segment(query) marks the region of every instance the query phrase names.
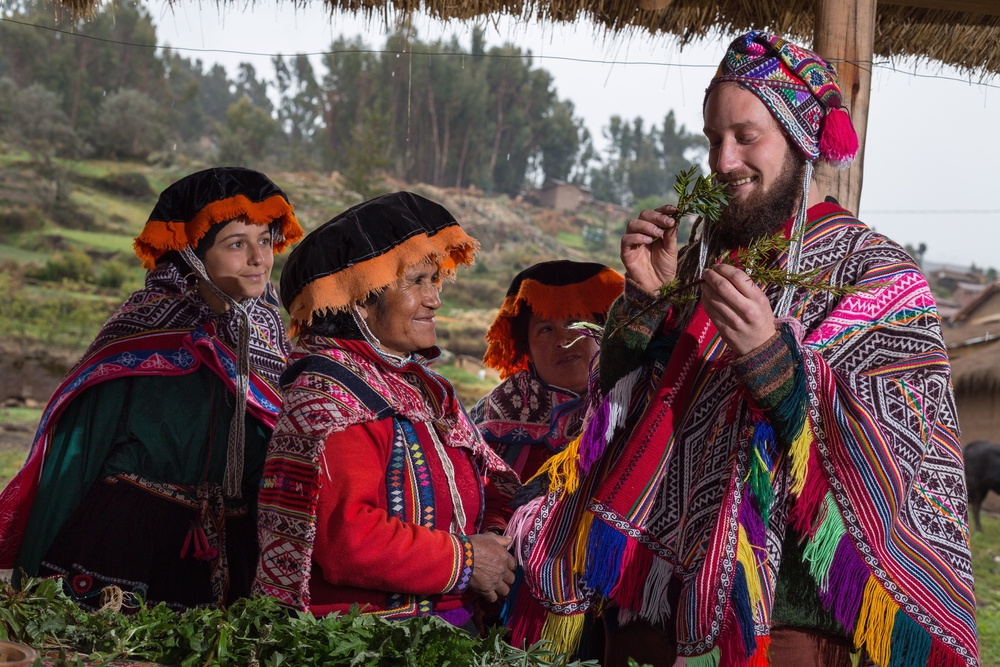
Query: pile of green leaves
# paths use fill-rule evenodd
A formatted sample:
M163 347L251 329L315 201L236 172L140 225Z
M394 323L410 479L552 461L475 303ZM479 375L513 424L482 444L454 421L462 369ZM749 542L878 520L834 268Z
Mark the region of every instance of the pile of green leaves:
M26 579L19 591L8 583L0 584L0 639L20 642L34 647L78 652L85 660L97 664L123 659L142 660L180 667L223 667L227 666L270 667L290 666L371 667L597 667L597 663L570 662L566 655L554 653L541 643L522 651L502 641L503 630L493 631L487 639L474 638L436 617L417 617L403 621L389 621L356 613L318 619L307 613L291 613L271 599L262 597L238 601L228 609L192 609L180 614L161 604L127 615L108 610L89 613L76 606L63 590L61 581Z

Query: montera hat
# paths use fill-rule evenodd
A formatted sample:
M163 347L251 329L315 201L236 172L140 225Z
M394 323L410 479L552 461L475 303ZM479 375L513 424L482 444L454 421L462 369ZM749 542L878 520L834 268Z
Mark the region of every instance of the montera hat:
M623 293L625 281L623 276L616 271L600 263L557 260L535 264L517 274L512 281L500 310L486 334L488 348L483 359L485 365L500 372L502 379L528 368L528 359L524 351L518 350L513 337L512 322L527 304L537 316L547 319L580 318L596 313L606 315L615 299Z
M317 315L346 311L395 283L410 266L430 260L438 263L440 279L454 278L458 265L473 265L480 244L461 229L457 221L443 206L421 196L408 192L397 192L384 195L357 205L343 212L313 231L293 250L283 268L280 286L280 300L292 318L290 333L293 337Z
M858 138L849 116L842 106L843 100L838 77L835 68L816 54L782 38L760 31L750 31L732 42L706 92L706 97L719 83L734 82L758 96L767 107L802 155L811 162L821 158L840 169L853 163L858 150Z
M284 193L264 174L249 169L234 167L219 167L197 172L181 179L166 188L161 194L142 231L133 244L136 254L142 261L145 268L153 270L158 259L168 252L195 248L213 226L244 216L252 224L268 225L278 221L280 228L272 240L273 251L278 254L300 239L304 234Z

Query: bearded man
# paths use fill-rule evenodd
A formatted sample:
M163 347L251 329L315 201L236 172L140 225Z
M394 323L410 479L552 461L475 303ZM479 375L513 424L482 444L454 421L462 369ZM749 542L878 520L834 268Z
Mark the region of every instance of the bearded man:
M511 523L524 572L510 622L514 643L545 636L562 648L572 647L582 632L582 612L598 603L608 631L605 667L625 666L629 656L660 667L686 655L688 666L750 665L847 667L851 664L976 666L978 657L965 487L959 432L940 322L929 287L909 254L832 201L822 201L812 177L814 161L849 162L857 151L857 137L843 109L835 69L816 55L773 35L755 31L734 40L707 91L704 108L710 167L732 198L718 222L701 224L698 237L679 251L672 206L644 212L628 224L620 246L627 284L606 325L600 360L601 393L582 437L547 467L548 492L520 508ZM789 275L809 273L816 283L805 287L758 283L733 263L707 263L777 233L785 240L768 265ZM657 306L658 289L676 278L688 283L701 278L699 300Z

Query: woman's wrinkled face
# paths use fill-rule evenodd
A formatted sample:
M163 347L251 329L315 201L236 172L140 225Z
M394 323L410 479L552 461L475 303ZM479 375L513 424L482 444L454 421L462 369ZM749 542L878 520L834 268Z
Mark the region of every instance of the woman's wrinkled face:
M264 292L269 281L274 259L270 226L249 223L246 218L241 217L230 222L219 231L212 246L205 253L203 263L210 279L223 291L237 302L261 296Z
M435 312L441 306L439 269L437 264L428 262L409 267L395 285L388 287L377 304L358 306L361 315L386 352L401 356L436 345Z
M581 332L569 329L570 325L580 321L596 322L593 318L565 318L549 320L532 313L528 326L529 357L540 379L547 384L579 393L586 392L589 378L590 362L599 349L596 341L588 337L581 338Z

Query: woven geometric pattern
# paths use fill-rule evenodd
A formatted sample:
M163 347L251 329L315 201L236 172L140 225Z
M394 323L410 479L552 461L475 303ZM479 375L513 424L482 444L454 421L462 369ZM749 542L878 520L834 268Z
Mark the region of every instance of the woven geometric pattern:
M236 372L238 321L233 310L218 316L188 283L172 263L165 263L147 274L144 288L133 293L105 324L85 353L54 392L41 418L30 454L23 468L0 495L0 567L12 568L54 428L63 410L85 389L111 379L132 376L167 376L191 373L204 364L209 366L235 395L236 391ZM250 377L246 411L269 428L274 425L281 402L277 381L287 360L287 345L276 300L269 284L263 296L244 302L251 322L250 346Z
M734 40L727 51L708 90L723 82L735 82L757 95L781 124L804 156L811 161L820 156L819 144L821 124L827 110L839 108L841 104L841 93L835 69L816 54L776 36L759 31L753 31Z
M978 655L964 476L955 406L939 319L927 282L906 252L831 203L811 208L803 242L800 271L819 270L818 279L864 289L840 298L820 289L798 289L794 296L791 347L801 360L809 485L822 490L820 516L834 541L823 557L851 563L851 574L860 584L852 615L844 621L860 634L896 629L889 659L889 636L854 635L855 641L880 654L870 658L884 667L932 658L932 664L977 664ZM679 654L691 656L722 655L724 664L740 664L765 653L783 540L795 509L808 504L793 466L807 463L790 442L782 442L771 463L770 508L746 507L762 496L750 488L761 415L733 370L731 351L706 331L701 307L676 314L670 330L682 332L658 388L628 408L643 418L630 419L573 493L550 494L537 510L522 557L531 590L551 612L568 603L585 610L597 593L649 621L669 615L676 624ZM820 596L836 605L841 591L828 589L829 581L850 573L826 568L817 580ZM680 579L681 594L672 610L660 601L670 575ZM589 532L586 566L572 569L575 543ZM665 562L658 570L636 554L637 543ZM593 526L581 528L583 504L589 502ZM627 596L620 589L637 578L646 584ZM764 287L773 307L780 297L779 287ZM734 641L733 614L742 619ZM780 268L787 262L784 252L773 261ZM656 378L660 370L647 365L648 378Z

